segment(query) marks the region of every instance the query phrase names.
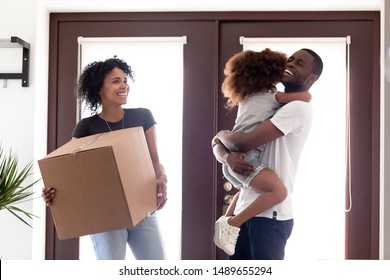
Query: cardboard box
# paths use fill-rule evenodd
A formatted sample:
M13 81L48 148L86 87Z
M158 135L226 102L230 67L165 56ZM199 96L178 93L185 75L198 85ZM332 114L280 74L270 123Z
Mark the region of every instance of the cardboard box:
M57 191L51 209L58 236L61 240L78 237L89 234L114 230L131 227L139 223L157 209L156 195L156 179L144 133L142 127L135 127L86 137L72 140L40 160L38 162L45 187L54 187Z

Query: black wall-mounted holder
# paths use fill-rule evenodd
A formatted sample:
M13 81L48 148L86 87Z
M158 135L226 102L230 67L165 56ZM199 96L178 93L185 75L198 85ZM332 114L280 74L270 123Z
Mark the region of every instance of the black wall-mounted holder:
M9 39L0 39L0 48L23 48L22 63L22 73L0 73L0 80L3 79L5 80L10 79L21 79L22 81L22 87L28 87L29 83L29 63L30 55L29 57L30 44L26 42L18 37L13 36Z

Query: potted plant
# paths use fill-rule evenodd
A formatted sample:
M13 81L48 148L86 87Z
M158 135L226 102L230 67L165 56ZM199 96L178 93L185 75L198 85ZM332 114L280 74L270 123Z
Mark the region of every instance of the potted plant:
M7 210L25 224L31 227L30 222L34 216L33 214L23 210L15 205L31 200L33 195L32 188L39 180L39 179L23 186L27 178L32 175L32 170L33 164L31 162L25 166L19 172L19 162L17 157L10 152L7 156L0 145L0 210Z

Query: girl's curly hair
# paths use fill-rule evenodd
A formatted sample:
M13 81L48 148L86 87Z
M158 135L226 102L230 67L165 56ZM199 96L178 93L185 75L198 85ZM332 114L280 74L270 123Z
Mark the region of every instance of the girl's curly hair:
M251 50L243 51L232 56L226 63L224 71L225 78L221 88L224 97L228 99L225 108L232 109L236 106L248 95L256 92L271 91L276 91L275 85L280 81L287 62L287 55L280 52L272 51L268 48L267 48L260 52L253 51Z
M77 91L77 96L81 101L85 101L88 107L91 111L96 112L101 104L100 94L99 93L103 85L106 75L110 72L115 68L121 69L125 74L128 77L132 80L134 80L134 74L131 68L125 61L118 58L115 56L112 58L110 58L104 61L96 61L89 64L85 67L82 73L79 78L76 93Z

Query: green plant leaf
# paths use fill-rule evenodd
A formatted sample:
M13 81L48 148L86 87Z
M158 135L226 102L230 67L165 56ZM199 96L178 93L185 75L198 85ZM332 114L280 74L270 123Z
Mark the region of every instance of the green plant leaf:
M9 206L5 207L8 211L21 221L27 225L31 227L31 224L26 221L22 216L21 216L16 212L20 212L22 213L30 219L31 219L32 221L33 217L37 217L38 216L29 213L19 208L12 206Z
M17 157L10 152L8 155L4 155L3 147L0 147L0 210L5 209L15 216L21 221L29 226L31 226L24 218L32 219L36 216L13 205L32 200L34 194L31 190L32 188L40 179L32 182L26 186L22 186L31 174L33 166L32 162L29 163L19 171L19 163Z

